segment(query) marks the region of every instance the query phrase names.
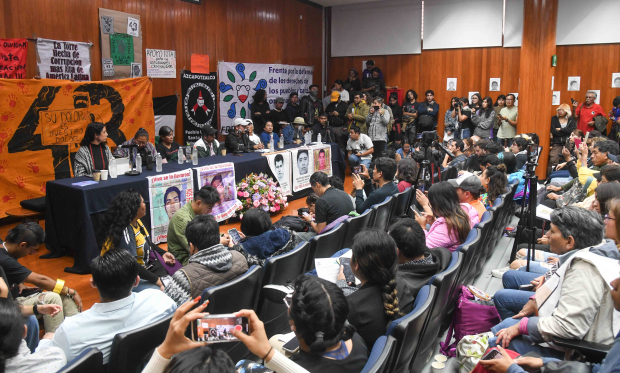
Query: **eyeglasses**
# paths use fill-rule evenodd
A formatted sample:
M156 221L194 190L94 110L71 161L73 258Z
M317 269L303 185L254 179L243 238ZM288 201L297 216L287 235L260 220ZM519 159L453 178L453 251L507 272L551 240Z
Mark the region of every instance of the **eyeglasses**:
M616 219L611 217L607 214L606 216L605 214L604 221L612 220L616 220Z

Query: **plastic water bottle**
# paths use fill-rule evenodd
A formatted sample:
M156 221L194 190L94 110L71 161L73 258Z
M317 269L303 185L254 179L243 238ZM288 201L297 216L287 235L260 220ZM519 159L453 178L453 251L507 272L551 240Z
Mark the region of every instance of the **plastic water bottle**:
M322 143L322 140L320 132L317 136L317 143Z
M284 147L284 141L283 136L280 136L280 138L278 146L279 149L283 149Z
M183 147L179 147L178 152L178 164L183 164L184 162Z
M311 141L312 134L311 131L307 131L304 135L305 139L305 144L309 144Z
M114 157L109 160L109 174L110 178L117 178L117 163Z
M162 158L161 154L158 153L156 157L156 172L162 172Z
M140 174L142 170L142 159L140 155L141 154L137 154L135 160L137 172L138 171Z
M274 145L273 134L270 135L270 140L268 146L269 144L269 151L272 152L274 151Z
M198 165L198 151L196 147L194 147L192 153L191 157L193 166L194 165Z

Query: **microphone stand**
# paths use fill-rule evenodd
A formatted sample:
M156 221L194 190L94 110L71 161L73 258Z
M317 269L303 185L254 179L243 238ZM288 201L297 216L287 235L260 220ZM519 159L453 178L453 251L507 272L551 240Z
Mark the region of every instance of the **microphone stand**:
M129 156L132 167L133 168L129 171L125 172L125 175L130 176L137 176L141 173L137 170L136 159L138 145L134 144L129 144L127 145L121 145L121 148L125 149L129 149L130 154Z

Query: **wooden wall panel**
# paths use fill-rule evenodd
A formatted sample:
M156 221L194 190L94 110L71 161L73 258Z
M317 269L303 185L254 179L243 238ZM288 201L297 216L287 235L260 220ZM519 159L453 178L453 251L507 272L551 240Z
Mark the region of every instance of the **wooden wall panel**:
M209 54L211 71L216 71L218 61L258 63L279 63L314 66L313 82L320 82L322 74L321 49L322 9L295 0L204 0L201 6L178 0L29 0L2 0L0 4L0 38L40 37L60 40L83 41L92 41L94 45L91 50L93 80L101 80L101 57L99 39L98 7L141 15L144 48L175 50L177 55L177 69L190 69L191 53ZM180 78L174 79L154 79L153 92L154 97L181 93ZM28 52L27 76L31 77L36 74L36 58L35 45L31 41ZM182 127L181 116L177 115L177 129ZM176 137L177 141L182 140L182 134L179 129ZM182 108L179 102L178 115Z

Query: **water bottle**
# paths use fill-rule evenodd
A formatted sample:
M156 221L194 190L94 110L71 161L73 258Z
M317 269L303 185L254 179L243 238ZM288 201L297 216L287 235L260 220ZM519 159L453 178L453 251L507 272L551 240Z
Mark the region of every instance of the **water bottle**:
M162 172L162 158L161 154L158 153L156 157L156 172Z
M281 149L285 148L284 147L284 141L283 136L280 136L278 148Z
M317 143L322 143L322 140L320 132L317 136Z
M312 134L311 131L307 131L304 136L305 136L305 144L309 144L311 141Z
M194 147L192 153L191 157L193 166L194 165L198 165L198 151L196 147Z
M142 170L142 159L140 155L141 154L137 154L135 160L136 165L136 169L140 174Z
M268 143L269 151L272 152L274 151L274 145L273 134L271 134L270 136L269 145Z
M117 178L117 163L114 157L109 160L109 174L110 178Z
M179 147L178 152L178 164L183 164L184 162L183 147Z

